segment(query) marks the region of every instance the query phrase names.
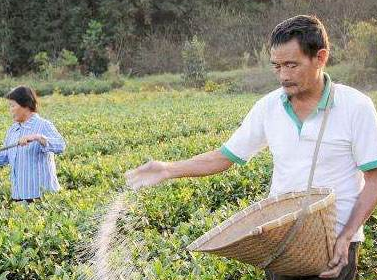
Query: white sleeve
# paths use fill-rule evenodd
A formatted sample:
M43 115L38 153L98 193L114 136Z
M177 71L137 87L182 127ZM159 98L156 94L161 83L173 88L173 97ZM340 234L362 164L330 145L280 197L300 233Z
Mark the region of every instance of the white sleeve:
M369 99L361 105L357 109L353 116L352 127L352 149L353 155L358 167L362 171L367 171L372 169L377 168L377 114L373 102Z
M241 125L233 134L227 142L220 149L221 153L225 156L231 161L242 165L249 161L251 157L258 153L261 149L267 146L267 143L264 131L264 127L263 123L264 117L264 100L262 99L257 102L246 116Z

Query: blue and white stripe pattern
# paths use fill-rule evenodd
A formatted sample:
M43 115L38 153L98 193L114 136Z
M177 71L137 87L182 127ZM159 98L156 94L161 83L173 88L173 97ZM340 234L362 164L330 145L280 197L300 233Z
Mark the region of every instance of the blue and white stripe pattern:
M54 192L58 191L60 187L56 174L56 168L54 158L54 154L59 154L63 152L65 148L65 141L52 123L47 120L42 118L34 112L30 119L23 123L16 122L9 128L4 143L4 147L18 142L20 138L29 135L36 134L40 134L46 137L47 141L46 147L42 145L37 141L32 142L25 146L20 146L1 152L0 153L0 166L9 164L11 167L12 199L31 199L41 197L45 191Z

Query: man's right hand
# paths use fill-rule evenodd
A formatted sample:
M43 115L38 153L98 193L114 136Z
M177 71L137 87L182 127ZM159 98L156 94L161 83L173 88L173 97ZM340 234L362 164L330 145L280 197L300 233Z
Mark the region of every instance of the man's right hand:
M157 161L151 161L135 169L127 171L125 175L126 179L127 185L134 190L137 191L142 188L145 187L156 185L165 180L169 178L168 165L169 163Z

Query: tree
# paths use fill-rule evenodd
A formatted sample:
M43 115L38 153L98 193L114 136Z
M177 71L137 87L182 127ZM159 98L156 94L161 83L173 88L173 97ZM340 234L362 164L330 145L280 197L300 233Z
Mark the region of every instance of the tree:
M97 76L103 73L107 70L109 60L107 55L104 42L103 25L97 21L93 20L90 21L86 32L83 37L82 48L84 50L83 61L84 68L86 73L92 73Z

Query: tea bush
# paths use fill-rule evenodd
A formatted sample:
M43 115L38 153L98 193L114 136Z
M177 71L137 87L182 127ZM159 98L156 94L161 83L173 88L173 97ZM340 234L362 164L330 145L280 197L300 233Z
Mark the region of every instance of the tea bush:
M100 220L97 215L105 212L107 204L124 190L124 172L151 159L168 160L180 160L219 147L232 133L259 97L251 94L231 95L218 93L214 95L193 90L173 91L113 92L101 95L54 95L41 98L42 110L41 115L52 120L66 139L68 146L66 153L56 158L58 175L63 190L58 193L46 195L41 202L32 204L28 207L12 203L10 199L9 168L0 169L0 279L51 279L55 280L78 279L78 273L85 259L76 259L76 245L89 244ZM201 253L190 253L185 250L186 246L206 231L247 205L264 197L267 190L271 173L271 155L265 151L245 166L232 168L225 173L203 178L175 180L138 193L139 204L133 208L131 214L141 222L128 235L143 240L140 244L147 253L142 256L135 251L131 256L136 268L131 279L215 279L264 280L263 272L249 265ZM368 280L376 279L377 219L375 214L368 222L366 228L367 239L362 248L360 267L361 279ZM11 123L10 117L0 118L0 139L4 138L6 129ZM8 117L7 101L0 99L0 113Z

